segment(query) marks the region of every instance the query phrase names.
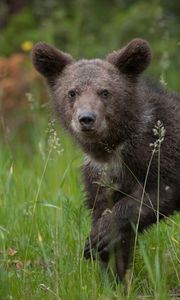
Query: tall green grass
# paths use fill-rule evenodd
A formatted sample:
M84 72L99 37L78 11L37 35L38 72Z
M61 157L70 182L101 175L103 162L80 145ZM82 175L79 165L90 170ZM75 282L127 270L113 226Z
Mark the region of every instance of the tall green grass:
M58 132L59 141L53 128L49 128L50 136L55 139L49 139L48 123L41 117L31 129L31 139L26 138L26 143L22 143L17 135L12 142L2 142L0 149L0 289L0 300L13 299L23 300L54 299L73 300L80 299L85 300L106 299L127 299L123 289L121 285L116 285L112 278L102 271L97 261L84 261L83 256L83 245L90 229L90 216L83 204L84 195L80 171L80 167L82 159L82 154L72 142L62 131ZM159 300L176 299L180 293L180 242L179 233L180 217L176 215L164 222L160 223L158 237L155 225L139 238L139 244L135 252L135 262L132 282L128 299L153 299Z

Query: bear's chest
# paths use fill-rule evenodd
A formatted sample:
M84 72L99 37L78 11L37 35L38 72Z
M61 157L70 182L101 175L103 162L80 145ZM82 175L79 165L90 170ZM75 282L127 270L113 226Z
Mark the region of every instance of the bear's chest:
M98 178L97 182L99 187L101 187L106 196L106 198L110 198L114 199L114 195L116 192L116 194L121 192L122 185L124 180L123 179L125 174L124 173L125 169L124 171L123 161L121 155L121 153L118 148L118 151L114 152L111 158L111 159L106 162L100 162L93 160L89 158L89 162L91 167L96 175L95 177Z

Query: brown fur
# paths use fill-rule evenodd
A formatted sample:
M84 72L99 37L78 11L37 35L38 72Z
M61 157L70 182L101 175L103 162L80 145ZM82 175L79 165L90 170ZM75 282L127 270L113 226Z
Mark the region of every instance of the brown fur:
M74 61L72 57L44 43L39 43L34 47L32 55L34 64L37 70L45 76L51 91L56 112L64 128L68 131L84 150L86 156L83 168L84 183L87 195L86 201L88 208L92 210L93 222L91 232L86 244L84 254L86 259L98 252L102 261L107 265L109 258L109 254L112 250L115 254L117 275L118 279L122 280L127 269L130 251L134 241L134 232L132 225L138 225L138 231L142 231L152 224L156 222L159 208L159 219L169 215L180 208L180 120L180 96L174 93L169 93L160 86L141 78L140 74L146 69L151 59L151 51L147 42L136 38L125 47L116 52L110 53L104 61L99 59ZM155 142L159 138L151 131L160 119L166 131L165 138L161 145L161 157L160 200L157 204L158 156L158 150L154 153L146 184L144 198L143 189L149 163L152 153L152 148L148 145Z

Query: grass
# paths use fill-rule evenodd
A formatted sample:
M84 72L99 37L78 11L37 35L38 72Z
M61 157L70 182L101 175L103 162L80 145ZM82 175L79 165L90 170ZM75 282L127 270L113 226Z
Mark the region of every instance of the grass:
M80 300L91 300L127 299L121 285L117 286L107 275L101 271L97 262L90 261L88 262L83 259L83 245L90 229L90 218L83 204L83 189L79 169L82 159L81 154L67 137L61 132L59 133L60 139L48 145L46 129L48 125L44 124L45 116L43 122L39 121L31 130L32 141L22 144L16 136L13 143L1 143L0 152L0 279L0 299L4 300L13 299L30 300L47 299ZM176 299L180 293L180 245L179 232L180 216L176 215L158 225L158 236L156 225L143 235L139 237L139 245L135 253L135 262L133 278L128 299L154 299L159 300Z

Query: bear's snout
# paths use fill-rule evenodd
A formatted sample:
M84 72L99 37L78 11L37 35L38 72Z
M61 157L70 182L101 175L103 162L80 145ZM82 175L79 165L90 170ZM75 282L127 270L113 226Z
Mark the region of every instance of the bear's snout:
M84 111L80 113L79 112L78 119L78 120L81 126L81 130L84 131L86 131L93 130L93 126L96 120L96 114L94 112L88 111Z

